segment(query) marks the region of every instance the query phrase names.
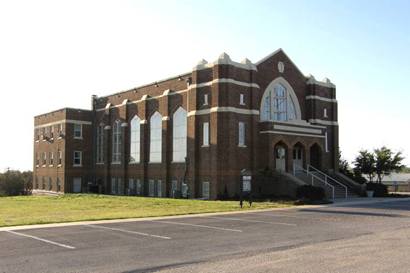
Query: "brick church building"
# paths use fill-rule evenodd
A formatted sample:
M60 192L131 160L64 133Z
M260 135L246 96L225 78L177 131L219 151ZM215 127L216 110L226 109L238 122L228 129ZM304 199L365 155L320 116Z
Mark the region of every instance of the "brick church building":
M252 175L261 169L268 168L292 176L299 170L312 166L327 173L338 169L338 131L336 89L329 79L318 81L312 76L305 76L280 48L255 64L245 58L242 62L233 62L225 52L214 62L200 61L190 72L104 97L92 96L92 110L67 108L36 116L34 120L34 189L46 191L71 192L97 192L111 194L215 199L224 194L230 196L238 195L241 188L241 175L244 171ZM257 184L252 184L252 190L257 188Z

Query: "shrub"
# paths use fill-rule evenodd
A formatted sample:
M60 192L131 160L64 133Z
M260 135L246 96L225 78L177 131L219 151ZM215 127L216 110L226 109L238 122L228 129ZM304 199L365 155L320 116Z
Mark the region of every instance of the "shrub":
M383 197L388 196L388 190L386 185L379 183L367 183L366 186L366 190L369 191L374 191L374 197Z
M323 188L310 185L302 185L304 186L299 186L296 191L296 197L299 199L307 199L312 201L321 200L325 199L325 192Z

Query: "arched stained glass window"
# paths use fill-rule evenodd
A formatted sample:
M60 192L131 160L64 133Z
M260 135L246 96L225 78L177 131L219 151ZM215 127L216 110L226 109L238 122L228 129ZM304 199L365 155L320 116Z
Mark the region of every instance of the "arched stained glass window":
M150 156L149 161L151 162L158 163L162 161L162 117L160 113L156 112L151 116L150 121Z
M131 121L130 140L130 163L136 163L140 162L140 125L141 121L139 117L135 115Z
M276 84L272 90L266 91L270 92L264 96L262 103L261 112L262 110L261 117L261 121L267 121L271 120L276 121L284 121L293 120L297 119L295 107L293 100L285 86L281 84Z
M173 115L173 162L184 162L187 152L187 112L180 106Z

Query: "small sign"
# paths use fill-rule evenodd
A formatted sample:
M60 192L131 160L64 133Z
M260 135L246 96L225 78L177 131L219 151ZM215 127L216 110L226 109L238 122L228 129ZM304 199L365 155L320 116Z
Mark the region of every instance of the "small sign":
M242 191L245 192L250 192L251 190L251 176L243 176L243 184Z

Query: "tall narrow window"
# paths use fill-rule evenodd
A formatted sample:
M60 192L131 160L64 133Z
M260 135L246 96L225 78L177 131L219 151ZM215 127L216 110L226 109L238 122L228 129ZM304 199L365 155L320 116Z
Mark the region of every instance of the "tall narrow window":
M112 163L120 163L121 161L121 150L122 138L121 127L121 123L118 119L114 124L113 126L113 130L112 135L113 135L112 140Z
M76 166L81 166L82 164L82 152L80 151L74 151L73 161L73 165Z
M50 166L54 165L54 153L53 152L49 152L49 164Z
M204 105L208 105L208 94L204 94L203 101L204 99L203 104Z
M203 125L203 146L209 146L209 122L204 122Z
M103 163L104 161L104 151L103 153L104 147L103 149L104 141L104 125L100 125L97 127L96 142L96 162L99 163Z
M245 105L244 98L244 94L241 93L240 96L240 105Z
M82 125L80 124L74 124L74 138L79 139L83 138L82 137Z
M36 153L36 166L38 167L40 163L40 160L39 155L40 154Z
M63 124L61 123L59 124L58 125L58 136L60 139L63 135Z
M150 121L150 162L161 162L162 160L162 115L157 112L156 112L151 116Z
M60 149L58 152L58 165L62 165L62 152Z
M324 118L328 118L327 112L327 108L324 108L323 111L323 116Z
M117 186L117 181L115 177L112 177L111 180L111 194L116 194Z
M245 123L243 122L239 122L238 125L238 146L245 146Z
M53 139L54 137L54 126L50 126L50 138Z
M42 163L43 167L45 167L47 163L47 156L46 152L43 152L42 157Z
M140 119L138 116L134 116L134 117L131 121L130 145L130 163L133 163L140 162Z
M184 162L187 152L187 113L181 106L175 112L173 116L173 162Z

